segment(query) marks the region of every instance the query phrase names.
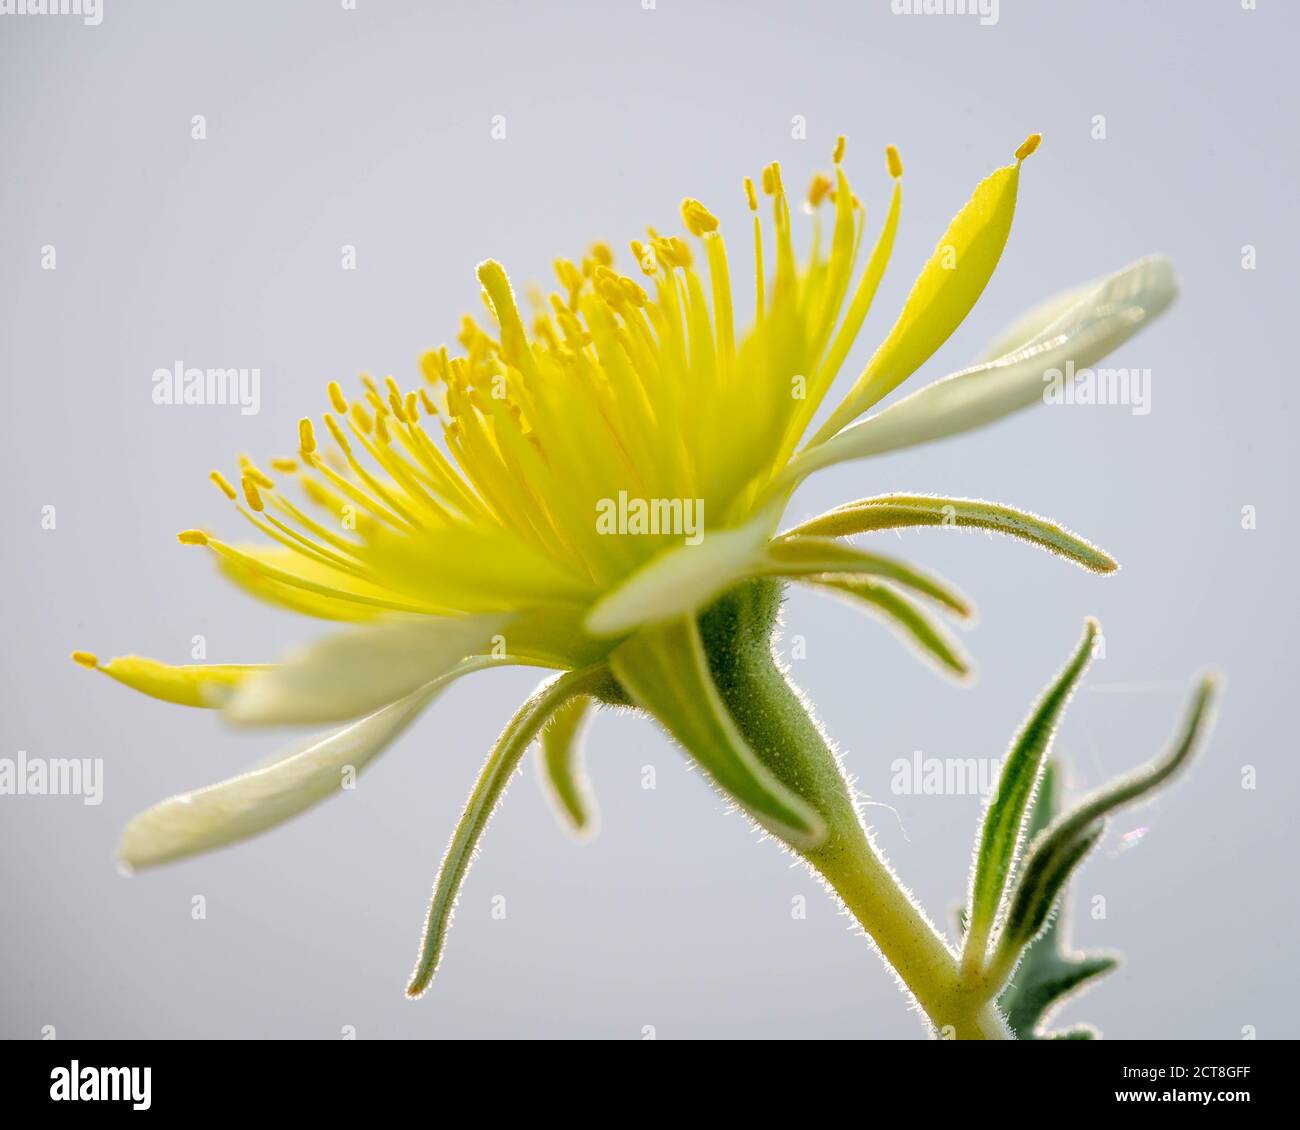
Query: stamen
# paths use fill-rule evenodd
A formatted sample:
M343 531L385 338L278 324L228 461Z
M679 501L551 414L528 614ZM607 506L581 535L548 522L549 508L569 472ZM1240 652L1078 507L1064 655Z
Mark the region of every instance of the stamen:
M190 529L179 532L177 536L179 542L184 545L207 546L209 543L209 537L204 531L196 529Z
M896 147L891 145L886 148L887 164L889 175L896 180L902 176L903 169L900 155Z
M264 507L257 485L247 473L241 480L241 484L245 498L250 509L256 512L261 512Z
M328 385L328 393L331 404L337 413L341 415L348 411L348 403L343 394L340 386L337 381L331 381Z
M716 231L719 225L718 221L701 202L687 197L681 204L681 214L688 230L693 235L699 237L706 233Z
M88 669L96 669L99 663L97 656L93 653L78 650L71 653L71 657L74 662Z
M298 464L296 460L290 457L284 457L280 456L271 458L270 463L273 469L287 473L291 473L297 470Z
M843 159L846 147L846 139L845 135L839 135L836 140L832 156L833 162L837 165L841 163Z
M1015 156L1018 161L1022 161L1034 153L1041 143L1042 137L1041 133L1034 133L1029 136L1016 151Z
M217 486L228 499L233 500L237 499L237 493L222 473L218 470L213 470L209 476L210 480Z
M299 422L300 451L305 456L309 455L316 450L316 443L313 426L311 420L303 417Z

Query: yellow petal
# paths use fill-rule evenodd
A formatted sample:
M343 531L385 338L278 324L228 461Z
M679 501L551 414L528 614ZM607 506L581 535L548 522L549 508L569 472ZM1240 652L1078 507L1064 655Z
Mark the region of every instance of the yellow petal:
M219 707L238 685L252 675L270 670L270 665L168 665L152 659L132 655L114 658L102 664L91 654L77 651L72 657L80 664L99 671L127 686L151 697L186 706L212 708Z
M899 318L846 398L817 435L815 443L834 434L907 378L942 345L967 315L986 286L1005 246L1015 210L1021 162L1037 147L1037 134L1019 149L1015 163L997 170L980 183L967 203L954 218L912 288Z

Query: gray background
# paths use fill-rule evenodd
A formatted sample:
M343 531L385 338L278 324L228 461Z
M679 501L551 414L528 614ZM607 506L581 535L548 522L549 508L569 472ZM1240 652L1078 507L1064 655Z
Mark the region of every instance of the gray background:
M499 672L458 685L352 792L254 844L129 880L115 874L112 849L127 818L164 795L226 776L285 740L226 733L212 716L148 701L72 666L71 647L187 661L192 636L206 635L210 661L268 660L321 626L246 600L172 536L190 524L236 528L205 475L243 449L262 455L293 448L296 416L324 408L324 382L366 371L413 379L421 350L454 336L461 311L479 309L474 263L493 254L523 282L600 235L622 247L648 223L674 228L679 198L698 195L744 246L740 178L775 157L800 186L847 132L850 171L877 224L887 191L881 148L897 142L907 167L905 213L893 263L848 371L861 365L953 211L1032 129L1046 138L1024 173L1016 227L983 302L921 378L965 364L1006 321L1041 297L1157 250L1174 257L1185 287L1177 307L1114 360L1153 369L1153 409L1041 408L974 436L821 475L794 502L794 516L869 493L910 490L989 497L1052 515L1109 548L1126 568L1101 580L1020 544L918 530L891 547L959 582L979 603L976 689L945 684L874 622L814 596L794 595L787 617L808 648L794 669L867 792L880 841L931 913L946 922L963 887L979 799L890 795L893 758L999 756L1034 695L1072 646L1085 613L1101 616L1108 644L1061 731L1078 789L1153 756L1172 730L1192 675L1209 662L1229 673L1228 695L1209 751L1175 790L1119 821L1078 882L1075 941L1124 950L1128 965L1064 1014L1124 1037L1296 1036L1296 753L1284 697L1295 695L1293 364L1296 282L1294 4L1002 2L999 21L892 15L887 0L815 5L660 2L548 3L149 3L109 0L100 28L66 18L0 16L0 368L4 381L4 627L0 756L105 758L106 799L0 797L0 1035L89 1036L388 1036L710 1036L921 1036L889 974L806 874L732 815L646 722L602 716L591 734L591 771L603 811L600 837L577 848L559 830L529 768L508 794L466 888L438 984L419 1005L401 997L436 864L485 750L534 678ZM179 358L198 366L260 366L263 410L154 407L149 374ZM359 270L339 270L340 246L358 247ZM208 140L190 140L191 115L207 115ZM57 271L40 270L43 244L57 246ZM490 139L492 115L507 116L507 140ZM1242 245L1258 248L1258 270L1241 269ZM42 506L57 506L57 530L40 529ZM1107 140L1090 137L1094 114L1107 116Z

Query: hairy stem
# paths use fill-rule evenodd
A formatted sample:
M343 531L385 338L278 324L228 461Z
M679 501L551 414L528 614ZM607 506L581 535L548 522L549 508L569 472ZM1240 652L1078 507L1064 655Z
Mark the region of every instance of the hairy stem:
M841 766L802 698L773 659L771 641L781 598L780 584L772 581L750 581L734 589L701 616L700 628L714 679L729 710L753 750L782 783L806 800L824 817L830 833L818 847L799 852L850 910L942 1037L964 1039L1008 1039L1008 1029L986 993L961 977L956 955L887 865L860 819Z

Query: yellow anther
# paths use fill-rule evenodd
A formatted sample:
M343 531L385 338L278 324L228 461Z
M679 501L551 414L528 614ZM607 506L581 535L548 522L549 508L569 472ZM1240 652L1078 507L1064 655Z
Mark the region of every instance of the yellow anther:
M379 443L383 444L387 444L390 439L386 413L377 413L374 420L374 429L375 435Z
M808 191L807 201L810 208L817 209L833 188L833 182L821 173L814 175Z
M604 241L597 241L590 248L590 255L599 265L607 267L612 266L614 259L612 250Z
M773 162L763 170L762 179L762 187L765 194L772 196L779 196L783 194L783 186L778 162Z
M186 545L204 546L208 545L209 537L204 531L195 529L189 529L180 532L177 536L180 543Z
M270 463L273 469L281 472L290 473L296 471L298 465L296 460L290 457L277 456L270 459Z
M316 444L312 422L307 418L300 418L299 423L299 429L300 451L306 456L316 451Z
M96 654L78 650L71 653L71 657L74 662L88 669L94 669L98 667L98 660Z
M438 416L438 410L436 404L425 388L419 389L419 396L427 415L432 416Z
M583 276L579 269L569 260L559 259L553 265L556 274L562 286L572 294L582 288Z
M748 206L751 211L756 211L758 206L757 194L753 180L749 177L745 177L743 182Z
M337 381L330 381L328 387L328 393L331 404L337 413L343 414L348 411L348 404Z
M372 429L372 418L360 402L353 402L348 411L349 417L356 428L364 434L369 434Z
M643 273L648 276L652 276L656 274L658 268L656 258L653 251L637 240L631 240L630 247L633 255Z
M901 177L903 169L900 155L896 147L891 145L886 148L887 164L889 173L892 178L897 179Z
M717 220L701 202L687 197L681 204L681 212L685 225L691 234L698 237L706 233L716 231L719 225Z
M389 409L399 422L406 422L405 408L402 397L399 392L390 390L389 394L388 403Z
M256 482L246 474L241 480L241 484L246 502L251 509L260 513L264 507Z
M617 307L623 302L624 298L622 290L615 279L608 277L596 278L594 285L597 292L604 301L613 306Z
M637 308L643 307L649 299L646 293L632 278L622 277L617 281L623 293L624 299Z
M1035 152L1042 140L1042 135L1038 133L1034 133L1029 136L1016 151L1015 155L1018 161L1022 161Z
M274 482L251 462L251 460L243 461L241 468L243 476L249 478L262 488L269 490L274 489Z
M350 445L341 427L332 415L326 414L324 418L326 425L338 447L345 453L350 453Z
M834 163L838 165L842 162L846 147L846 137L843 135L839 135L836 140L832 157Z
M404 403L407 421L414 424L418 419L418 398L416 393L413 389L405 394Z
M210 480L225 494L228 499L233 500L237 499L237 493L223 474L218 470L213 470L209 476Z

